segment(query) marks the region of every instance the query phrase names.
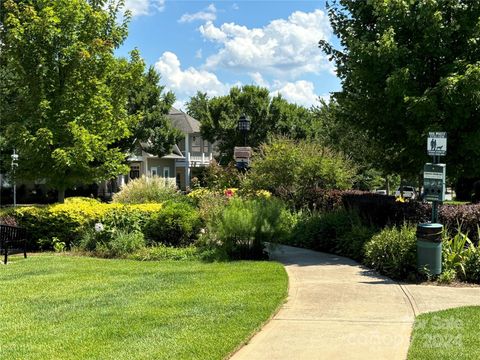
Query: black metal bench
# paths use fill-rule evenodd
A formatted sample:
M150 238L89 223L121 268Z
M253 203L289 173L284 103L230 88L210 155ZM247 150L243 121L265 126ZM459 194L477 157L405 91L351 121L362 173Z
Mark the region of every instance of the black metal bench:
M15 226L4 225L0 225L0 254L4 255L4 264L7 264L8 258L9 253L19 253L23 252L26 259L27 255L26 252L27 242L27 238L25 229Z

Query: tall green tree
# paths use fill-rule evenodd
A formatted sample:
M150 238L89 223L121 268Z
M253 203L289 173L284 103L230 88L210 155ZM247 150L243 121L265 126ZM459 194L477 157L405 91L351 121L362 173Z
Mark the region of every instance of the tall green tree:
M65 189L73 185L108 179L128 171L125 161L125 155L118 143L131 136L143 114L128 111L127 106L131 90L144 73L144 65L137 53L133 52L130 60L116 58L113 51L123 43L127 35L128 11L121 21L116 17L124 2L97 0L28 0L20 1L6 0L1 3L0 73L8 75L8 90L1 86L3 93L0 102L0 128L10 147L16 147L20 155L19 175L25 180L42 180L59 191L59 201L63 201Z
M239 87L232 87L228 95L210 98L204 93L200 92L193 96L187 104L187 112L192 116L200 121L202 134L208 141L217 142L220 152L224 154L222 163L231 160L235 146L243 146L244 142L242 135L237 129L239 117L244 114L250 119L251 123L247 141L247 145L256 148L273 135L287 135L295 139L305 138L311 135L311 128L312 114L308 109L288 102L279 95L272 98L268 89L251 85Z
M446 159L450 176L454 178L480 176L480 168L477 160L480 155L480 123L477 118L480 105L480 2L456 0L375 0L369 1L337 0L328 9L333 32L340 38L341 48L336 48L324 41L320 41L320 48L331 56L337 67L337 73L342 82L342 91L333 95L339 107L343 122L365 139L376 152L376 165L386 173L397 172L405 176L414 176L421 171L423 163L429 160L426 153L426 139L429 131L448 131L448 154Z
M133 130L131 136L122 141L123 147L126 151L134 151L138 141L148 144L145 150L154 155L161 157L171 152L172 146L178 142L182 136L181 132L173 127L166 115L167 115L175 100L175 95L171 92L163 93L165 87L159 85L160 79L160 75L153 67L149 67L149 69L138 79L131 89L128 101L128 114L133 115L139 114L140 118Z

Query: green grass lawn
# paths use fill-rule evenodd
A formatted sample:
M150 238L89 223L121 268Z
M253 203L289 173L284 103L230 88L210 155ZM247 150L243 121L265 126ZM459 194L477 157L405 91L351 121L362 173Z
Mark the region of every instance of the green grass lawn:
M287 276L281 264L270 262L237 262L208 264L192 261L141 262L128 260L112 260L47 254L27 258L13 257L8 265L0 265L0 359L221 359L233 351L267 320L285 299L287 290Z
M414 330L408 356L409 360L442 360L446 359L457 360L480 360L479 326L480 328L480 307L463 307L425 314L418 316L415 322Z

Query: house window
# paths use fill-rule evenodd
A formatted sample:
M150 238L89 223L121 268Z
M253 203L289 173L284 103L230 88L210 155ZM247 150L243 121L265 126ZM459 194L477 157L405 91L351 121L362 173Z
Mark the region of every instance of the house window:
M131 179L135 179L140 177L140 166L138 165L131 165L130 175L129 173L130 180Z
M151 170L151 174L152 178L154 176L158 176L158 168L156 167L152 167Z
M202 151L203 140L202 139L200 136L196 135L197 136L192 136L192 143L191 150L192 154L193 152L198 153Z
M177 143L179 144L177 144L181 152L184 153L186 152L185 145L185 139L183 138Z
M170 168L168 167L164 167L163 170L163 177L165 178L169 178L170 176Z

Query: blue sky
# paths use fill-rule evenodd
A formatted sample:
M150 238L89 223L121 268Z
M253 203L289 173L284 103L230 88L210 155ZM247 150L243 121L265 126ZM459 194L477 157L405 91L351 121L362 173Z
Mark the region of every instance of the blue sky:
M329 92L340 90L340 83L334 72L334 68L317 46L319 39L337 42L330 28L325 8L325 1L187 1L147 0L126 0L126 7L132 11L133 17L129 27L129 37L118 51L118 55L127 56L129 51L136 47L148 64L155 66L162 76L161 83L176 94L178 107L183 108L186 101L199 90L213 96L226 94L231 86L246 84L255 84L267 87L272 94L280 93L291 102L306 106L316 104L319 97L328 97Z

